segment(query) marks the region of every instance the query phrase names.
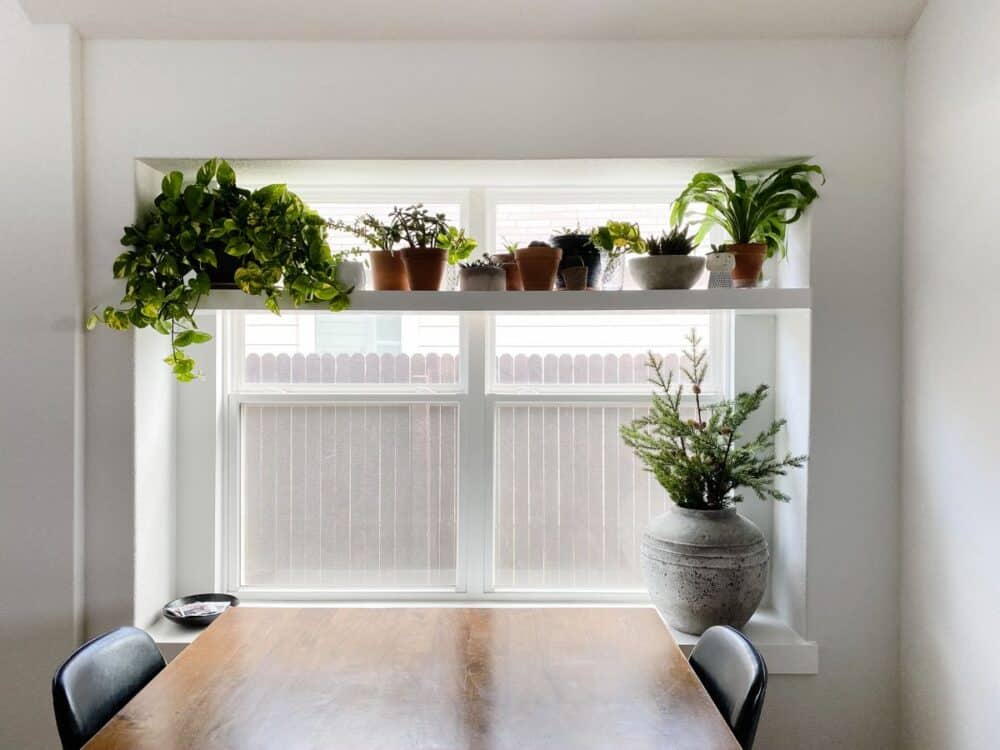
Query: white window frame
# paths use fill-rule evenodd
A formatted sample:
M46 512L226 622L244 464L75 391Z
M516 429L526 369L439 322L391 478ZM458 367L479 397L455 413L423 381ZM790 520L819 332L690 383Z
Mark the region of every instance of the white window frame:
M246 384L242 382L242 312L224 313L223 337L224 429L223 442L226 465L220 497L220 575L225 589L249 601L421 601L440 602L499 601L553 602L648 602L646 590L556 589L498 589L493 585L496 500L496 408L502 405L574 405L633 406L649 404L649 390L633 387L626 389L540 389L535 386L497 387L494 382L493 313L464 311L460 316L459 383L430 385L382 384ZM256 587L242 585L242 546L243 510L241 417L243 405L396 405L418 402L457 405L459 430L456 574L456 588L334 588ZM721 386L727 394L732 386L732 312L712 311L709 365L724 373Z

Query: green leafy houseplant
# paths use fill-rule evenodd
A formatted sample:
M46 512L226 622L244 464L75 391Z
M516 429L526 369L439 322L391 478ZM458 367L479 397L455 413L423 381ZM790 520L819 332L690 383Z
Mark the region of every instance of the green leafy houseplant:
M680 256L690 255L696 247L695 235L690 234L687 226L682 227L674 226L669 233L663 233L658 237L650 237L645 240L647 254L654 256L659 255Z
M801 163L777 169L765 175L752 172L732 171L732 188L717 174L705 172L696 174L672 205L671 222L676 226L684 221L692 204L704 205L704 211L695 218L700 225L695 244L699 244L713 226L720 226L736 244L764 243L768 258L778 254L783 258L787 257L786 226L798 221L811 203L818 197L818 193L811 183L812 174L824 175L819 165Z
M149 327L171 337L171 355L165 359L180 382L197 378L194 359L184 351L189 345L209 341L212 336L198 329L193 317L202 297L211 291L210 268L216 268L222 253L241 259L233 280L244 293L263 296L265 306L278 315L281 290L288 294L296 305L320 300L335 312L349 305L348 290L335 280L336 264L326 240L325 221L282 184L269 185L252 192L237 186L234 171L225 160L211 159L199 168L194 183L185 186L182 172L172 172L165 176L151 212L137 223L125 228L121 243L129 249L117 257L113 266L114 277L125 280L126 288L120 307L110 306L88 317L87 326L91 330L99 321L116 330Z
M458 264L467 259L476 248L478 244L476 240L466 235L464 230L450 225L446 231L438 234L436 239L437 246L447 251L447 262L451 265Z
M390 225L403 242L410 248L417 249L440 247L437 243L440 235L447 235L450 228L443 213L432 214L422 204L418 203L403 208L395 207L390 215Z
M381 221L373 215L366 214L359 217L353 222L347 222L340 220L332 220L327 223L328 228L349 233L361 239L373 249L377 251L393 252L396 245L401 239L396 227Z
M605 225L595 228L590 235L591 244L598 248L607 252L612 258L616 258L627 253L643 253L646 249L646 243L641 234L637 224L623 221L608 221Z
M622 438L680 507L699 510L720 510L742 501L736 491L744 487L753 490L760 498L787 501L789 497L774 486L774 478L805 464L807 457L787 455L780 459L775 456L775 438L784 427L786 420L774 420L766 430L745 441L739 429L762 404L768 393L767 385L760 385L753 392L737 394L733 399L706 405L701 401L702 387L707 372L706 353L700 347L700 338L692 331L688 338L689 348L683 353L688 364L681 370L690 382L695 399L695 417L686 419L682 414L683 384L673 385L673 372L664 375L663 363L650 353L648 363L653 373L649 381L660 391L653 393L650 413L620 428Z

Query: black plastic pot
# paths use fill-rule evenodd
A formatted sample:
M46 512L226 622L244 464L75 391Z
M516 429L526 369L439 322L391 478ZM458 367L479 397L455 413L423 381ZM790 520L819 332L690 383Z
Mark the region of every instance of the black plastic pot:
M564 288L561 272L564 268L578 266L581 260L587 268L587 286L591 288L600 288L601 270L601 262L600 251L592 245L588 234L574 234L553 235L550 242L552 246L562 249L562 257L559 267L560 273L557 277L556 284L557 288Z
M217 289L235 289L237 286L234 281L234 274L241 266L243 259L231 255L221 250L216 251L217 267L213 269L210 266L207 270L211 283L211 287Z

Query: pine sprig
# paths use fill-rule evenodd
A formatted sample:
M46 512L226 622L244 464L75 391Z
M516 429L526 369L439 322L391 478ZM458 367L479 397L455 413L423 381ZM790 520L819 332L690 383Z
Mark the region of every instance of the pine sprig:
M688 337L681 372L690 383L695 399L695 419L685 419L682 415L684 383L674 384L672 372L665 372L663 362L650 353L647 363L651 373L649 381L655 387L649 413L620 428L622 438L680 507L700 509L721 509L743 500L738 490L748 487L762 499L788 501L789 497L774 486L775 478L786 475L788 469L803 467L808 457L788 455L780 459L775 456L775 439L785 425L785 420L774 420L767 429L746 440L740 430L750 416L760 408L768 395L768 386L761 385L751 392L739 393L732 399L706 405L701 401L702 389L707 373L707 355L693 329Z

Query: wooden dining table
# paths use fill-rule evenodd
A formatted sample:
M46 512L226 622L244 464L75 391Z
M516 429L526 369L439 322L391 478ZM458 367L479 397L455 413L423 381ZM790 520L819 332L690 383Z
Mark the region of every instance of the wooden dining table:
M635 607L390 608L242 607L228 609L134 698L86 745L86 750L176 750L191 748L250 750L470 748L488 750L579 749L736 750L740 747L654 609Z

